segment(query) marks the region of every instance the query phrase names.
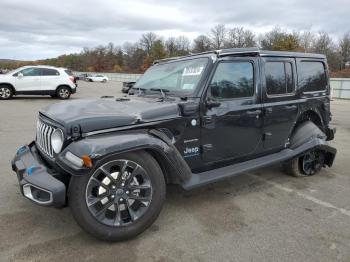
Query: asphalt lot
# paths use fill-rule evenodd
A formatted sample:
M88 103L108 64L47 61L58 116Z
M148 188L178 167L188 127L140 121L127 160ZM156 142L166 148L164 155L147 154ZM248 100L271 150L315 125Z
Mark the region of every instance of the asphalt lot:
M167 192L167 200L159 218L152 227L135 239L121 243L107 243L96 240L83 232L72 218L69 208L61 209L44 208L33 204L21 196L15 174L11 171L10 162L18 147L33 140L38 110L44 106L59 101L46 97L17 97L10 101L0 101L0 178L0 261L270 261L350 261L350 117L350 101L336 100L332 102L333 123L338 129L334 143L338 150L336 161L331 169L324 169L319 175L308 178L292 178L282 173L279 165L243 175L199 189L187 192L175 186L169 186ZM71 99L98 97L104 95L120 95L121 82L110 82L106 84L80 82L78 92Z

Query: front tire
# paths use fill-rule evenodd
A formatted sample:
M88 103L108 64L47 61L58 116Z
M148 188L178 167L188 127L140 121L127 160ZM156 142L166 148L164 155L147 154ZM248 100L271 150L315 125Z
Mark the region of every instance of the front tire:
M14 94L13 90L10 86L6 85L0 85L0 99L3 100L8 100L12 98Z
M116 157L110 157L102 161L89 175L76 177L72 177L70 182L68 199L72 214L79 225L87 232L99 239L110 241L119 241L128 239L136 236L146 230L155 221L159 214L164 203L166 192L166 187L164 177L161 169L156 161L152 156L145 152L141 151L123 154Z
M69 99L71 95L71 91L69 87L66 86L62 86L57 89L57 93L56 94L59 99L64 100Z

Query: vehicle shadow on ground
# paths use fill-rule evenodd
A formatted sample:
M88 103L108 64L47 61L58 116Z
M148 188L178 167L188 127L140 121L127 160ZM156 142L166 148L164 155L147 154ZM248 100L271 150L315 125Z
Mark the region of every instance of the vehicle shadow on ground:
M180 186L174 185L167 186L167 198L160 216L150 228L137 237L128 241L116 243L109 243L95 239L81 230L71 216L69 208L63 209L46 209L35 205L25 206L26 211L0 215L0 231L4 237L0 237L0 253L12 249L17 250L8 254L10 261L23 261L40 260L61 261L65 259L72 261L78 261L80 257L90 261L98 260L103 261L118 258L118 261L137 261L138 248L142 248L142 242L153 243L154 247L165 244L157 240L160 233L162 238L174 234L176 229L194 223L202 233L215 237L230 232L249 231L249 223L245 221L245 217L240 206L236 203L235 198L263 192L268 197L278 197L269 191L272 185L247 174L243 174L207 186L189 191L183 190ZM259 176L268 176L272 180L277 180L282 184L290 182L292 178L284 174L280 165L262 169L252 174ZM49 239L41 239L42 236L49 236ZM16 217L16 223L12 220ZM18 238L22 240L19 244ZM152 252L147 255L152 256Z

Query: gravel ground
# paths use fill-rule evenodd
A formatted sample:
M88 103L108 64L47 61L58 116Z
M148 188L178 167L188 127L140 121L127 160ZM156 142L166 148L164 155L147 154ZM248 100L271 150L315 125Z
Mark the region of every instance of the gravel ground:
M175 186L169 186L167 190L167 200L160 216L152 227L135 239L120 243L107 243L99 241L85 234L77 225L71 215L69 208L61 209L43 208L31 203L20 195L17 180L10 166L10 162L17 148L34 139L37 113L41 107L58 101L47 97L17 97L10 101L0 101L1 120L0 125L0 165L1 169L0 198L0 261L269 261L350 261L350 148L350 101L336 100L332 102L333 123L338 128L334 144L339 150L334 166L330 169L324 169L319 175L308 178L294 178L283 174L279 165L249 173L202 188L187 192ZM106 84L80 82L78 92L71 99L98 97L105 95L120 95L121 82L110 82Z

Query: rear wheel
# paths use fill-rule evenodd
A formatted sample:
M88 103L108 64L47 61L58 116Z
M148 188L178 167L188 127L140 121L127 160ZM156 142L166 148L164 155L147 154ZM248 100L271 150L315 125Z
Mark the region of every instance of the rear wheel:
M58 98L63 100L68 99L70 98L71 92L70 88L65 86L62 86L57 89L57 93L56 93Z
M78 224L86 231L96 237L104 240L115 241L124 240L136 236L148 228L157 218L161 210L165 197L166 190L164 177L158 164L154 158L145 152L131 152L117 157L109 158L102 162L90 175L78 177L72 177L69 189L69 202L72 213Z
M6 85L0 85L0 99L5 100L11 99L14 93L13 94L13 90L10 86Z
M287 174L297 177L302 177L315 175L315 174L319 173L324 165L325 156L323 151L315 150L316 151L311 151L302 156L298 158L295 158L283 164L284 168L284 169Z

